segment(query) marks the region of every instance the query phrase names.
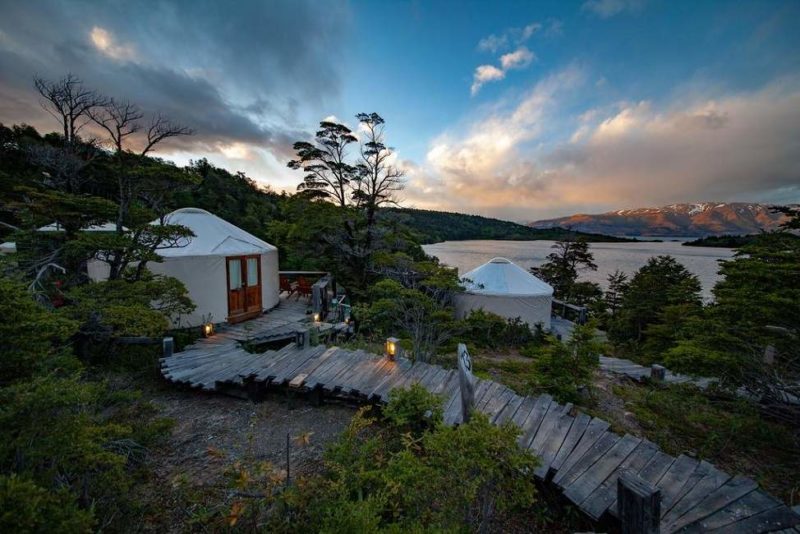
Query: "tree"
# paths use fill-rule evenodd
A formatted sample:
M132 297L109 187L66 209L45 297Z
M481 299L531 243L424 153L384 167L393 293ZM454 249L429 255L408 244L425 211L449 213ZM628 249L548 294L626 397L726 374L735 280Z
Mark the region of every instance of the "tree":
M593 375L599 364L599 356L602 352L603 346L597 338L596 323L591 321L583 325L576 325L569 339L563 342L550 338L550 342L539 346L533 346L525 350L525 354L534 358L533 367L535 371L535 386L539 391L553 395L560 402L581 402L581 390L591 387Z
M701 306L700 283L696 276L691 273L671 256L659 256L650 258L645 266L636 272L622 294L622 301L609 331L610 339L619 344L628 342L639 343L644 342L647 326L661 322L666 308L683 305L696 309Z
M781 224L781 228L785 230L796 230L800 229L800 207L796 205L792 206L772 206L772 212L781 213L787 216L787 220Z
M155 249L175 246L178 240L192 235L187 229L164 224L163 196L169 194L176 188L191 182L191 176L180 172L164 173L171 170L160 167L153 170L145 158L158 144L172 137L190 135L194 132L190 128L175 123L159 114L154 115L146 128L141 122L145 114L133 103L111 99L105 105L91 113L92 120L108 134L107 142L113 149L113 168L117 183L116 243L105 242L104 258L110 266L109 279L114 280L121 278L125 269L130 263L139 262L138 270L140 275L146 262L156 260ZM162 224L158 227L147 224L153 213L136 211L133 203L138 200L147 200L150 208L161 208ZM134 151L130 145L134 135L141 131L144 135L138 151Z
M420 289L407 289L394 280L385 279L375 284L370 290L371 304L358 306L355 311L355 316L359 323L359 328L377 334L402 336L410 341L411 356L414 360L427 362L436 355L437 349L452 337L456 331L456 326L451 309L445 307Z
M86 87L80 79L70 73L54 82L38 77L33 78L35 88L42 98L42 107L61 124L64 141L68 144L75 144L79 141L78 134L92 119L92 114L95 110L108 104L108 100L97 92Z
M351 193L350 188L356 171L355 167L347 162L348 153L348 145L357 141L351 130L343 124L323 120L313 142L299 141L293 144L293 148L297 153L297 158L288 163L288 168L302 170L307 173L297 189L306 193L312 198L316 197L331 200L344 209L349 203Z
M608 287L604 295L605 304L613 319L622 303L622 299L625 291L628 285L628 276L623 272L617 269L607 277Z
M366 248L369 249L372 244L377 210L382 206L396 201L395 194L404 188L404 171L394 164L394 150L385 145L385 120L376 113L360 113L356 116L366 138L361 145L356 184L353 196L359 206L365 211L366 223Z
M756 396L772 402L782 402L785 394L800 395L798 380L800 376L800 320L800 242L788 232L762 234L751 244L741 248L733 259L723 262L721 268L722 277L713 289L714 301L707 309L702 321L692 325L677 347L668 353L667 362L687 372L703 373L721 377L727 383L735 387L743 386Z
M572 297L573 287L581 270L596 270L597 266L594 262L593 254L589 251L589 243L582 237L575 239L566 239L555 243L552 248L556 251L548 255L546 262L538 267L531 268L531 272L543 279L553 286L555 296L566 301L570 301Z
M86 87L80 79L71 74L53 82L39 77L34 77L34 85L41 98L41 107L59 122L63 136L60 144L38 144L29 148L29 157L45 170L42 174L43 181L66 193L78 193L86 180L79 172L97 155L93 141L82 142L79 136L80 131L91 122L92 113L99 108L108 104L108 100L97 92Z

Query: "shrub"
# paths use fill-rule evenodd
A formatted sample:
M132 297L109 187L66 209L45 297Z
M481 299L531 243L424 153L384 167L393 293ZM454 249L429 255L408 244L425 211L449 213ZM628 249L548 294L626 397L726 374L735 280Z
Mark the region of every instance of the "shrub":
M0 384L6 384L25 379L39 372L45 371L52 367L65 367L74 369L78 366L65 349L71 336L76 332L77 322L55 315L35 302L20 283L4 278L0 278L0 340Z
M72 533L91 532L94 525L94 518L88 510L82 510L78 508L72 496L65 490L51 492L37 485L32 480L12 474L11 476L0 475L0 532L65 532Z
M533 379L538 390L550 394L560 402L581 402L581 388L590 388L594 371L599 365L599 356L602 351L602 344L596 340L596 328L593 320L588 323L575 327L569 340L563 343L555 341L548 344L533 346L524 353L533 358Z
M384 411L389 425L380 425L360 411L340 438L326 453L326 473L300 485L286 496L297 513L292 528L298 530L334 532L341 531L459 531L491 528L496 514L531 505L535 499L535 487L530 474L538 462L529 451L519 448L516 442L520 430L510 423L499 427L493 425L479 412L467 423L454 428L439 424L420 424L414 420L430 410L433 397L420 388L413 388L392 396ZM409 426L423 429L418 433L406 431ZM434 412L441 413L440 405Z
M462 320L459 327L463 339L476 346L482 348L498 349L510 347L520 347L534 340L534 335L528 325L519 318L506 319L493 313L480 309L471 311L469 315Z

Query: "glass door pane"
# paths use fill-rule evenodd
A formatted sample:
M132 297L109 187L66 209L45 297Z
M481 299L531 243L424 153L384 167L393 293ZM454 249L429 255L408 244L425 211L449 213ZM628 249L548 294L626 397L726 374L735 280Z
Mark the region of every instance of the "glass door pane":
M241 289L242 285L242 281L241 268L242 267L240 259L229 259L228 262L229 290L234 290Z
M250 257L252 258L247 258L247 286L251 287L259 285L259 279L258 264L259 258L254 258Z

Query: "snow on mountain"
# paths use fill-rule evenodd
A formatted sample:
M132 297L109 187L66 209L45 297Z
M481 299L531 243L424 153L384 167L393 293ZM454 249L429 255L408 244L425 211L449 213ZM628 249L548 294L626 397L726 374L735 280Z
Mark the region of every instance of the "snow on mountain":
M767 205L748 203L701 202L674 204L658 208L627 208L596 215L582 214L533 222L529 225L536 228L562 227L580 231L616 235L639 236L700 236L734 234L748 234L777 229L785 216L773 213Z

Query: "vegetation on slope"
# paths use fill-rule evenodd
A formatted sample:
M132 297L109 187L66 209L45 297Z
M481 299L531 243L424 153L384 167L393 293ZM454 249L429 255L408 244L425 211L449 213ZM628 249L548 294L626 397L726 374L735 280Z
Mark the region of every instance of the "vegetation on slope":
M683 246L709 247L732 248L738 248L757 243L761 234L750 234L748 235L733 235L711 236L705 237L682 243ZM795 238L800 239L800 236L794 236ZM792 234L786 234L791 236Z
M382 213L383 218L400 222L413 230L422 244L446 241L471 240L559 240L582 237L588 242L621 242L636 241L632 239L596 234L577 232L561 228L538 229L512 222L474 215L406 208L385 208Z

